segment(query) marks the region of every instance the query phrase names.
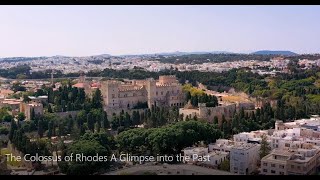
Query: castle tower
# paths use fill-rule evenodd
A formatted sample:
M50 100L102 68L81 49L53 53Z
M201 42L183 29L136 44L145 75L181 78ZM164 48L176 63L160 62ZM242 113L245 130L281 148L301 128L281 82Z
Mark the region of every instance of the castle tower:
M148 107L150 108L154 105L156 105L156 81L153 79L148 79L146 85L147 93Z
M108 80L109 81L102 82L101 85L101 91L103 98L104 104L106 108L118 108L119 106L119 96L118 98L119 90L119 86L120 82L116 81Z

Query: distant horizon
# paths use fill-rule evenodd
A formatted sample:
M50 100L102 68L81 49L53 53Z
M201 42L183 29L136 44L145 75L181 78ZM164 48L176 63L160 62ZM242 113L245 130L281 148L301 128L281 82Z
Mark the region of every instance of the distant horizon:
M102 54L110 54L115 56L124 55L154 54L176 52L226 51L236 53L249 53L262 50L281 51L290 51L300 54L315 54L320 52L320 47L318 41L320 37L320 24L316 23L320 17L320 6L293 5L279 6L230 5L226 6L217 5L197 6L172 5L168 6L143 5L127 6L78 6L74 5L68 6L47 6L43 5L29 6L18 5L12 6L0 6L0 21L1 25L0 34L0 57L39 57L44 56L49 57L58 55L74 57L92 56Z
M71 57L82 57L99 56L103 55L118 56L133 56L138 55L136 56L143 55L152 55L167 54L182 53L186 53L190 54L195 53L206 53L225 54L252 54L259 51L286 51L296 53L297 55L310 54L310 55L315 54L320 54L320 53L297 53L293 51L287 50L269 50L263 49L261 50L251 51L233 52L220 50L214 51L181 51L163 52L148 53L134 54L120 54L116 55L108 53L94 54L91 55L75 56L61 54L51 55L46 55L28 56L0 56L0 58L14 58L23 57L27 58L46 57L52 57L56 56Z

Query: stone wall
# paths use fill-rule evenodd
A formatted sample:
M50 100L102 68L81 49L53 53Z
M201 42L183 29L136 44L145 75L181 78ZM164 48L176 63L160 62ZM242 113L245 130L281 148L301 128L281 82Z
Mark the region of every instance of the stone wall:
M223 114L225 116L226 120L227 120L231 119L233 115L236 110L236 105L235 103L233 104L221 106L211 107L206 107L205 104L199 104L199 118L204 119L210 122L212 122L215 116L217 116L219 120L219 124L221 122Z
M73 118L74 117L81 111L69 111L65 112L56 112L55 114L59 117L64 118L69 116L70 114Z

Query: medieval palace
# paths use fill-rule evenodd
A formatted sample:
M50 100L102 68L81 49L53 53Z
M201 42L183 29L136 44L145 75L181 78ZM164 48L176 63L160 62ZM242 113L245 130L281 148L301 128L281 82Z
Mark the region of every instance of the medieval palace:
M182 91L182 85L178 81L175 76L160 76L158 81L151 78L144 80L133 80L124 82L115 80L101 81L99 85L103 97L104 103L104 109L108 111L109 110L126 109L132 109L139 105L144 104L150 108L153 106L172 106L183 107L185 100L184 94ZM85 84L83 86L89 94L88 90L92 92L93 87L82 80Z

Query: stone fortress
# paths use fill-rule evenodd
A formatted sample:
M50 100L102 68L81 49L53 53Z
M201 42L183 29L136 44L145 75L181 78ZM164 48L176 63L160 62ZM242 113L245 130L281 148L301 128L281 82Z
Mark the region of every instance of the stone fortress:
M150 109L153 106L173 106L180 107L184 106L185 98L184 94L182 91L182 85L178 81L175 76L159 76L159 80L155 80L151 78L144 80L134 80L123 82L122 81L110 80L100 82L100 87L104 102L104 109L108 111L109 110L128 109L132 109L136 107L139 103L146 103Z
M176 77L172 75L160 76L158 80L151 78L143 80L125 80L121 81L117 80L111 80L94 82L86 81L84 74L81 74L78 83L73 87L84 88L87 95L92 96L92 94L98 87L101 91L103 99L104 110L110 115L114 113L118 114L122 109L130 113L136 109L151 108L152 106L169 107L179 107L179 114L183 114L184 120L188 115L190 119L195 116L208 121L212 121L215 115L221 120L223 114L226 119L230 119L233 115L235 111L238 111L242 108L247 111L254 110L256 106L251 102L232 102L232 103L219 100L219 105L215 107L206 107L205 104L199 103L199 108L190 107L190 101L188 104L186 101L182 86L178 81ZM140 105L144 106L142 108L136 107Z

